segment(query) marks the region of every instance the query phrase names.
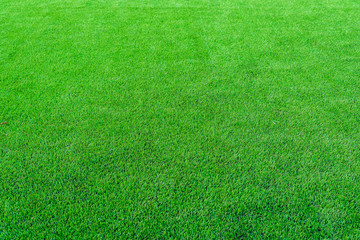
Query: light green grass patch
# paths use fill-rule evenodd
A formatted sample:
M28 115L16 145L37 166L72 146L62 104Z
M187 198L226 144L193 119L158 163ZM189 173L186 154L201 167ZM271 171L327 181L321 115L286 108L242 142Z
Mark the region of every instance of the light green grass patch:
M80 0L70 1L0 0L0 122L8 122L0 126L0 239L253 239L334 239L359 238L359 161L360 31L360 3L351 0L238 1L234 0L104 1Z

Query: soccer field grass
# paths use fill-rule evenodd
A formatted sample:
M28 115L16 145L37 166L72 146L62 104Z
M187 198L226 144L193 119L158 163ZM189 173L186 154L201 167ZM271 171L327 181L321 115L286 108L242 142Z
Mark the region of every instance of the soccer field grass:
M285 239L360 239L360 2L356 0L211 0L98 0L0 0L0 124L0 176L0 239Z

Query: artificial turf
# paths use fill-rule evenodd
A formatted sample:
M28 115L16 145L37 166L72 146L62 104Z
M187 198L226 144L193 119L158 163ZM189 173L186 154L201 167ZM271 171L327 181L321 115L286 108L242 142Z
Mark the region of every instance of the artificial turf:
M192 0L99 0L0 0L0 123L0 190L0 239L278 239L360 239L360 110L360 2L356 0Z

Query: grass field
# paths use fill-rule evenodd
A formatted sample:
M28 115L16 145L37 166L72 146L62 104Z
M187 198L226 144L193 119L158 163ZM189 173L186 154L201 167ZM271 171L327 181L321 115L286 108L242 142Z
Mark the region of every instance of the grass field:
M360 2L356 0L192 0L45 0L0 0L0 123L0 164L0 239L310 239L360 239Z

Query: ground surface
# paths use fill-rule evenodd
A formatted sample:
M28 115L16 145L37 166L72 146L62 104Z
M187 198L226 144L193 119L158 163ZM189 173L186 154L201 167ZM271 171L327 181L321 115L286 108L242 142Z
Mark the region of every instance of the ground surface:
M133 1L57 0L0 0L0 122L7 122L0 126L0 239L90 239L141 238L205 239L256 238L360 238L360 127L360 2L356 0L274 0L270 1L250 0L137 0Z

